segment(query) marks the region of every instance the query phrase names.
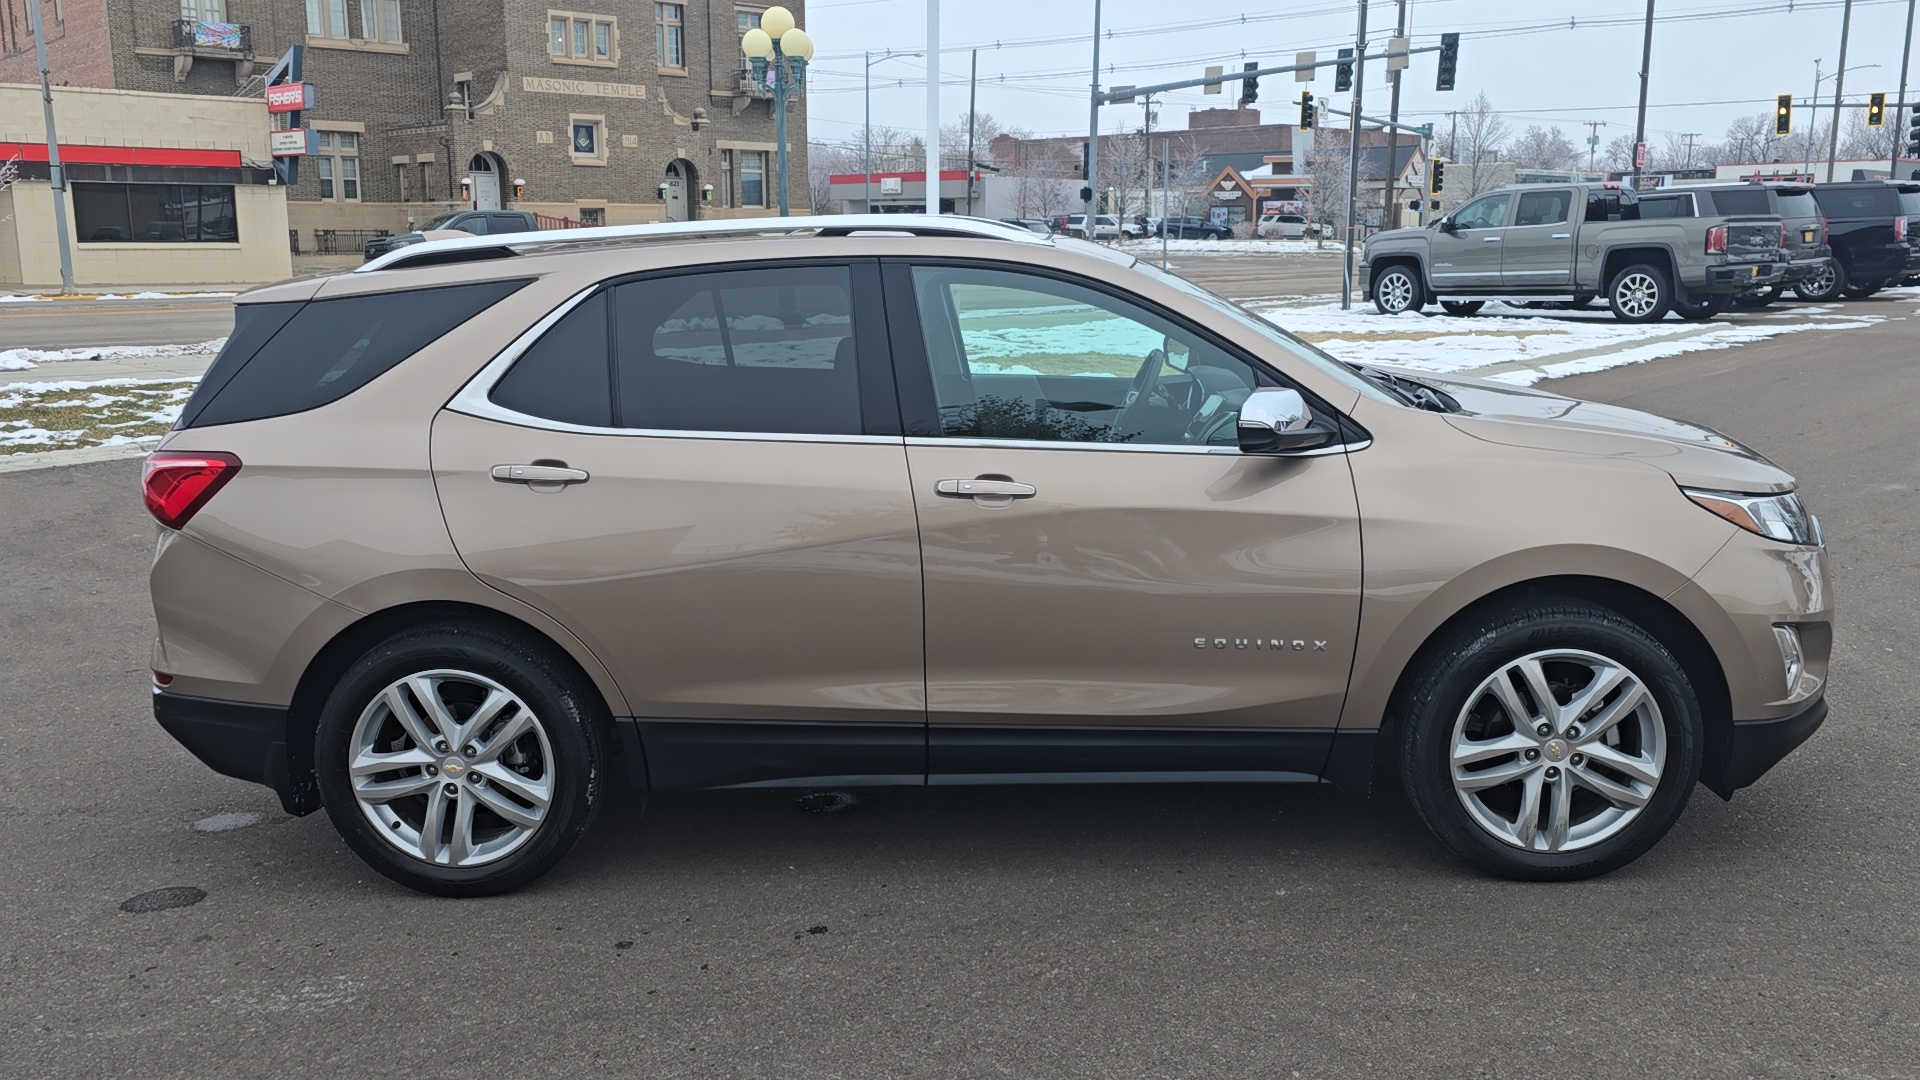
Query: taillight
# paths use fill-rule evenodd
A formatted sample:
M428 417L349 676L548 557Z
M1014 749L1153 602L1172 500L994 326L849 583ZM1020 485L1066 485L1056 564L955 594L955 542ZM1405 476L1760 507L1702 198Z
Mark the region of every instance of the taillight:
M1784 220L1780 222L1779 239L1779 247L1785 249L1789 247L1789 230L1787 225Z
M1903 217L1896 217L1894 220L1894 239L1896 243L1905 243L1908 235L1908 221Z
M1710 228L1707 233L1705 253L1714 254L1726 254L1728 247L1728 227L1724 225L1718 225Z
M1829 221L1823 215L1820 219L1819 238L1819 243L1824 245L1829 243Z
M236 455L222 452L189 452L157 451L146 458L143 486L145 505L156 520L168 529L181 529L240 469L242 463Z

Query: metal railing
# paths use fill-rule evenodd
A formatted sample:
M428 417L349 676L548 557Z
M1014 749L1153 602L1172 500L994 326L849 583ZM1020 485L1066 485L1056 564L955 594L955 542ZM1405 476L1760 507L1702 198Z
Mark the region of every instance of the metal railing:
M564 217L558 217L546 215L535 212L533 215L537 228L544 231L549 230L575 229L588 227L588 223L581 220Z
M252 50L250 25L211 22L202 20L178 20L173 23L172 47L176 49L209 49L251 54Z
M314 229L315 252L319 254L360 253L370 240L391 236L390 229Z

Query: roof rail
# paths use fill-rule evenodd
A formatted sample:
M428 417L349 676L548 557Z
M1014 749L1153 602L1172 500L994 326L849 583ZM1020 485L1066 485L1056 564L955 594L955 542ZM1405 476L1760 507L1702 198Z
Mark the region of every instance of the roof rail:
M989 219L951 215L869 214L778 217L645 224L542 231L430 241L395 249L355 269L357 273L496 258L558 250L577 244L616 245L625 242L735 236L850 236L864 233L924 236L959 236L1048 245L1052 240L1021 227Z

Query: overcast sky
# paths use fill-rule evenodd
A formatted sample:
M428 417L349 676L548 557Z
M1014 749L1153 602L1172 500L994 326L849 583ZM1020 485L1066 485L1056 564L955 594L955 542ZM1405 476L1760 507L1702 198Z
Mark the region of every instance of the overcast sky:
M1435 44L1443 31L1463 34L1455 92L1436 92L1434 54L1416 56L1403 83L1402 116L1445 125L1445 114L1483 89L1516 132L1533 123L1558 125L1584 150L1587 121L1605 121L1600 144L1633 131L1645 6L1637 0L1409 0L1409 24L1416 45ZM1812 95L1817 57L1829 75L1839 58L1843 0L1657 0L1648 112L1649 141L1659 146L1667 135L1699 131L1702 143L1716 142L1735 116L1770 111L1776 94ZM969 49L979 45L979 108L1006 123L1057 136L1087 131L1093 0L943 0L941 117L950 122L966 110ZM1262 5L1232 0L1104 0L1101 63L1103 87L1197 78L1208 64L1289 64L1297 51L1318 50L1323 59L1354 40L1358 0L1308 0ZM805 24L818 49L811 77L811 138L837 142L855 136L862 122L862 50L922 51L926 41L926 0L818 0L807 5ZM1896 97L1909 0L1854 0L1845 97L1856 102L1875 90ZM926 66L910 56L874 65L872 106L875 125L924 128ZM1281 76L1262 79L1260 104L1269 122L1291 119L1301 85ZM1216 97L1187 90L1167 96L1159 124L1178 129L1191 108L1233 104L1235 85ZM1383 42L1396 20L1394 0L1372 0L1368 39ZM1368 65L1365 112L1381 116L1386 109L1385 72ZM1138 127L1142 110L1138 105L1102 108L1103 131ZM1310 85L1319 99L1335 98L1330 68ZM1834 81L1821 85L1821 101L1831 103Z

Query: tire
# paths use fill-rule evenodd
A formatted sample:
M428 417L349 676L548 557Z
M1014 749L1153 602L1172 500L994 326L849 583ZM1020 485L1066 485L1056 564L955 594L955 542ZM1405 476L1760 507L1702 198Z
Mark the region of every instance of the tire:
M1623 268L1615 274L1610 283L1607 294L1610 308L1617 320L1629 323L1659 322L1672 307L1674 298L1672 286L1666 270L1652 264L1634 264Z
M1678 661L1656 638L1611 610L1571 599L1541 598L1478 612L1432 644L1410 672L1396 711L1404 720L1397 759L1403 786L1416 811L1441 842L1467 861L1497 876L1532 881L1573 880L1602 875L1630 863L1648 850L1677 822L1698 777L1702 758L1702 718L1696 695ZM1555 702L1551 717L1536 705L1527 672L1545 685ZM1596 703L1574 704L1597 679L1620 677ZM1529 725L1552 724L1545 738Z
M1395 315L1409 311L1417 312L1424 302L1424 287L1409 267L1403 264L1397 264L1387 267L1374 277L1372 292L1376 308L1383 315Z
M1849 285L1843 289L1843 295L1850 299L1864 299L1877 293L1885 287L1884 283Z
M1742 308L1757 309L1766 307L1778 300L1784 295L1786 287L1782 285L1774 285L1758 291L1738 294L1733 297L1734 305Z
M425 893L458 897L493 895L516 889L545 873L571 849L593 819L602 795L607 755L605 705L552 646L484 626L436 625L404 631L370 650L345 673L322 709L316 733L315 758L322 801L342 839L373 869L401 884ZM377 753L395 753L395 768L351 776L350 762ZM478 727L463 731L485 707L494 713Z
M1673 309L1683 319L1689 321L1704 322L1731 308L1733 298L1728 294L1704 296L1698 304L1677 300L1673 303Z
M1795 294L1802 300L1816 302L1827 302L1838 298L1849 282L1845 268L1837 259L1829 259L1824 268L1793 286Z
M1481 310L1484 305L1484 301L1442 301L1441 306L1449 315L1460 317L1469 317Z

